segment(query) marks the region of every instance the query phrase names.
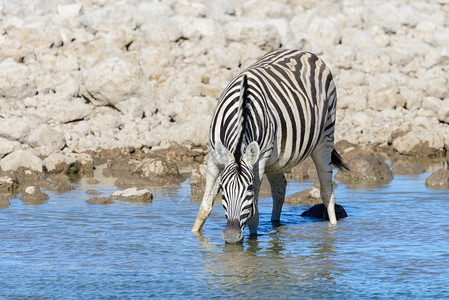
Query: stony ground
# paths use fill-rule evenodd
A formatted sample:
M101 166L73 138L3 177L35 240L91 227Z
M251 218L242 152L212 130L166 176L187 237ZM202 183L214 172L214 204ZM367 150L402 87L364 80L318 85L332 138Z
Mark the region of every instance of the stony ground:
M184 153L192 162L204 159L209 123L219 95L228 82L244 68L269 51L280 48L297 48L315 52L330 66L339 88L336 141L351 143L373 155L377 152L413 156L449 157L449 3L445 0L413 1L364 1L214 0L149 1L137 0L30 0L12 1L0 0L0 166L3 172L17 172L22 168L47 174L72 174L93 166L103 150L128 154L137 160L153 156L156 149L168 149L164 158L182 160L175 151L170 151L174 144L185 145ZM346 154L355 148L351 146L341 148ZM141 166L138 174L145 174L145 168Z

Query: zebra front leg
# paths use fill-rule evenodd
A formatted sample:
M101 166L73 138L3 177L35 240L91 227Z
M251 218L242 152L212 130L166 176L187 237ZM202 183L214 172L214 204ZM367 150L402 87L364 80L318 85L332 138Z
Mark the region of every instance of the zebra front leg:
M332 171L331 154L334 146L330 145L321 144L312 152L311 156L313 160L318 174L320 185L320 191L323 202L327 209L329 220L331 224L336 224L337 222L335 211L335 197L333 192L332 175Z
M259 192L260 194L260 189L264 173L264 163L259 162L258 166L257 164L256 164L253 170L254 170L255 181L254 182L254 212L252 217L248 220L247 224L249 228L250 232L250 235L257 235L257 233L259 222L258 200Z
M206 220L209 216L211 212L215 199L218 193L219 187L219 174L220 172L217 166L209 159L207 166L206 177L206 186L202 201L196 220L192 229L192 232L200 232Z
M266 174L269 181L271 189L271 193L273 200L273 206L271 220L273 222L279 222L282 209L285 197L287 182L283 173L278 173L274 174Z

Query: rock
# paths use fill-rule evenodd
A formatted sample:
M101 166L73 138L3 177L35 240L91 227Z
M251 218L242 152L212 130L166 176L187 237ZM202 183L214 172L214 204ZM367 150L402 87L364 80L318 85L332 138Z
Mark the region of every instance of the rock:
M426 169L420 165L416 164L411 164L407 165L404 165L396 166L392 168L392 171L394 175L417 175L422 174L426 172Z
M226 24L224 29L226 38L229 42L238 42L255 45L266 52L279 48L281 39L281 37L275 25L262 21L234 21Z
M37 128L33 131L31 133L28 138L28 144L32 147L49 147L55 150L61 150L66 144L65 136L62 132L51 127L45 124L42 124Z
M139 188L145 187L149 185L149 183L148 181L141 178L138 178L131 176L127 177L121 177L116 180L114 184L116 186L120 188L125 188L123 189L134 187L141 187Z
M95 185L100 183L97 179L91 178L90 177L87 181L88 184L91 185Z
M35 79L33 74L26 65L17 63L14 59L10 58L6 58L0 62L0 97L8 98L21 99L35 95L37 90Z
M50 110L51 118L60 123L67 123L82 120L91 114L93 110L93 106L85 103L81 99L77 99L67 100L65 99L60 101L56 104L51 106Z
M397 77L393 74L377 74L373 76L368 78L369 87L368 88L368 104L370 108L381 111L387 109L392 109L396 107L396 105L399 93L399 90L397 82Z
M427 188L434 189L449 189L449 170L447 169L441 169L431 174L426 180L425 184Z
M4 119L0 119L0 137L10 140L14 141L25 142L31 130L30 125L26 122L24 122L23 118L17 118L13 117L13 118Z
M47 173L52 174L58 173L69 174L79 173L83 164L74 157L67 156L61 153L53 153L43 160L44 169Z
M443 101L438 111L438 120L447 124L449 124L449 98Z
M57 6L57 10L58 14L64 18L71 19L77 18L78 17L82 14L83 10L83 5L80 3L75 3L73 4L67 4L63 5L59 4Z
M0 159L4 157L6 155L16 150L20 144L17 144L7 139L0 137Z
M91 190L87 190L86 193L86 194L91 195L97 195L102 194L102 192L95 190L89 189Z
M97 205L105 205L114 203L114 202L111 197L93 197L89 199L86 202L90 204Z
M342 37L339 27L330 19L324 18L314 18L309 25L307 31L307 35L309 39L314 41L322 47L326 48L327 47L332 47L336 45L341 43Z
M134 117L142 117L144 113L150 117L156 110L156 105L151 84L138 64L129 60L117 57L111 57L97 64L91 68L83 72L83 76L82 95L88 99L95 105L109 105L116 108L125 114L130 114ZM142 105L137 109L130 111L130 108L135 106L134 102Z
M16 176L11 172L4 172L0 172L0 194L14 194L16 191L18 186L18 182Z
M391 171L389 166L382 160L376 157L357 157L348 161L348 165L351 171L345 171L339 170L337 174L335 175L335 179L339 181L381 181L379 182L391 181L393 178L393 174Z
M315 166L312 159L309 157L301 163L294 167L290 170L289 171L284 173L285 177L288 179L293 179L302 180L310 178L317 178L317 174Z
M39 184L43 187L47 188L48 190L55 191L59 193L63 193L74 189L74 186L71 184L70 179L67 175L63 174L50 174L46 179L39 182Z
M330 220L329 219L325 205L322 202L321 204L317 204L313 206L307 210L302 213L301 216L308 216L321 219L328 220ZM345 210L344 209L341 205L335 204L335 211L337 220L344 218L348 216Z
M204 190L206 182L206 173L207 165L203 164L195 164L192 169L192 173L190 179L190 183L191 189Z
M286 197L284 203L292 204L305 205L313 205L317 204L322 203L322 200L320 194L320 190L317 188L313 187L303 191L297 192Z
M121 191L117 191L113 193L112 198L118 200L118 199L122 199L130 201L149 203L152 202L153 194L148 190L144 189L132 188L128 188L128 189Z
M148 158L143 160L135 167L134 172L138 174L143 178L147 178L151 179L155 177L158 178L175 177L179 177L180 175L176 162L172 160L168 160L163 158Z
M19 199L21 199L25 204L30 205L37 205L42 204L47 200L49 199L49 196L45 193L40 190L39 186L35 185L31 186L26 187L20 196Z
M125 158L126 159L115 159L108 162L105 169L103 171L103 175L107 176L118 177L127 177L131 176L135 169L137 164L137 162L133 161L130 160Z
M374 152L370 149L362 147L357 146L353 148L347 148L341 155L343 159L343 161L348 161L354 158L359 157L363 157L373 156Z
M33 171L42 172L43 164L42 160L36 156L35 156L24 150L16 150L3 158L0 162L0 166L3 171L7 171L10 170L15 171L22 167L26 169L33 170Z
M5 208L7 208L10 204L10 202L7 196L0 194L0 209Z
M444 139L443 135L440 131L436 130L429 131L424 127L419 125L414 127L405 134L395 139L392 143L393 148L400 154L408 155L423 156L435 155L438 152L443 150L444 146Z

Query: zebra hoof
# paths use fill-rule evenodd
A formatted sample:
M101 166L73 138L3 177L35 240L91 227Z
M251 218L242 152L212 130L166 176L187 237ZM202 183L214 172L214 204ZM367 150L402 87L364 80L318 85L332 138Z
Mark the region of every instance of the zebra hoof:
M328 220L329 220L329 218L326 207L323 203L319 204L318 204L311 207L307 210L302 213L301 216L308 216L321 219ZM345 210L341 205L335 204L335 211L337 220L344 218L348 216Z

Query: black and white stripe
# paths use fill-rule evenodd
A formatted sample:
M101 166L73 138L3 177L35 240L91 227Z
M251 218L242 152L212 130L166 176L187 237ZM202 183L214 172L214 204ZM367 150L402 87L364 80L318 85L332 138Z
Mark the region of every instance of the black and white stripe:
M333 196L331 178L326 173L332 173L331 162L340 167L345 167L339 156L333 148L336 102L336 89L331 72L320 58L311 53L294 50L277 50L266 55L242 72L228 84L221 96L212 120L209 135L209 150L212 158L208 162L211 172L216 169L221 178L223 204L228 220L238 218L244 225L253 213L257 213L257 198L263 173L283 173L312 155L320 177L324 204ZM255 141L260 150L257 162L252 166L245 163L244 155L248 145ZM255 184L255 189L247 198L246 189ZM222 147L228 152L229 160L224 158ZM248 212L249 207L255 207L253 212ZM209 185L211 193L216 191Z

